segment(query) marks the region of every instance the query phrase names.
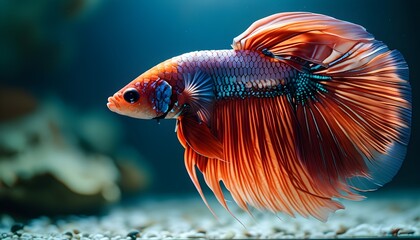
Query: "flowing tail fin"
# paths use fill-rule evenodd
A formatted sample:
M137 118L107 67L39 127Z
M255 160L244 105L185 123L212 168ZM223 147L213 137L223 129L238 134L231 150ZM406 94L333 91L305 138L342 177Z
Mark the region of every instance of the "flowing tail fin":
M399 169L404 159L410 135L411 117L411 89L408 79L408 67L400 52L395 50L391 51L382 42L372 41L368 43L360 43L348 52L347 57L341 61L316 73L329 76L333 79L324 83L328 93L326 94L330 116L330 120L337 120L341 117L349 119L341 123L340 128L333 128L334 132L344 133L350 139L354 149L358 154L357 159L366 165L357 173L346 175L348 182L358 190L374 190L391 180Z
M296 113L298 122L297 143L299 150L299 157L320 184L334 185L338 181L346 181L357 190L373 190L391 180L399 169L404 158L410 134L411 116L411 89L408 79L408 67L402 55L396 50L390 51L385 44L376 40L361 26L319 14L295 12L272 15L256 22L234 40L233 49L247 49L270 53L280 61L286 62L302 71L307 71L313 76L323 76L314 80L325 91L316 91L315 96L307 99L304 104L296 106Z

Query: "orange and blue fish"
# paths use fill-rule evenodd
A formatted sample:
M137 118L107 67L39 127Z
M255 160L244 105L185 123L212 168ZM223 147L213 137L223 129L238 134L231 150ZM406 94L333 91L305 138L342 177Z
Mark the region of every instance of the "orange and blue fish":
M196 169L202 173L207 184L223 207L229 211L221 184L228 190L237 204L246 211L251 207L294 216L298 214L326 221L330 213L345 207L335 199L363 199L362 192L376 189L391 180L399 169L404 159L410 135L411 117L411 89L408 79L408 67L401 53L395 50L389 50L385 44L377 40L361 26L320 14L302 12L279 13L257 21L233 40L232 49L222 50L195 51L174 57L159 64L139 76L108 99L108 108L116 113L142 119L177 119L176 134L185 151L185 166L194 184L204 201L208 205L198 179Z

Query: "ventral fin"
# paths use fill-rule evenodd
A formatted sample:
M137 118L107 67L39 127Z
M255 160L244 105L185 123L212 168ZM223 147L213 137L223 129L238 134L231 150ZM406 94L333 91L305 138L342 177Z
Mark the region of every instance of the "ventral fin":
M182 145L186 148L187 146L191 147L194 151L200 155L205 157L219 159L223 159L223 147L221 143L211 132L208 126L204 122L200 122L196 120L194 116L188 115L186 116L180 116L178 119L178 127L177 132L178 138Z
M194 115L197 115L198 119L203 122L207 124L209 123L210 113L212 110L214 98L213 81L210 75L206 73L199 69L197 69L191 73L184 73L183 76L185 88L180 97L180 101L190 106L189 112Z

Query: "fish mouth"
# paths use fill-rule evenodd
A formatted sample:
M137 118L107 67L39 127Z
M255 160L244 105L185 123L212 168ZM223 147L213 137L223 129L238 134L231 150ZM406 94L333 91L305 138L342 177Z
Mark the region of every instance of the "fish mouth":
M119 107L119 105L115 99L114 97L108 97L108 101L107 106L109 109L110 110L114 112L117 112Z

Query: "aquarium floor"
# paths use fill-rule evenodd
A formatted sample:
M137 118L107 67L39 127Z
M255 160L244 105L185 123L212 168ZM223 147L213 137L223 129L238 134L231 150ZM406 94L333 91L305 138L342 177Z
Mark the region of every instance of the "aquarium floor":
M152 238L156 239L169 238L179 239L196 238L221 239L244 238L378 238L411 238L420 237L420 192L402 191L389 193L371 193L369 198L361 202L344 202L346 209L338 211L329 218L328 222L324 223L312 218L306 219L301 217L293 218L282 215L276 215L254 211L252 216L237 209L233 203L229 203L234 214L240 221L235 220L231 215L222 209L212 197L208 196L210 203L218 217L217 219L211 214L198 196L172 197L148 197L134 203L113 207L100 216L68 216L53 220L47 217L34 218L21 225L17 224L13 218L6 214L0 214L0 239L33 239L119 239Z

